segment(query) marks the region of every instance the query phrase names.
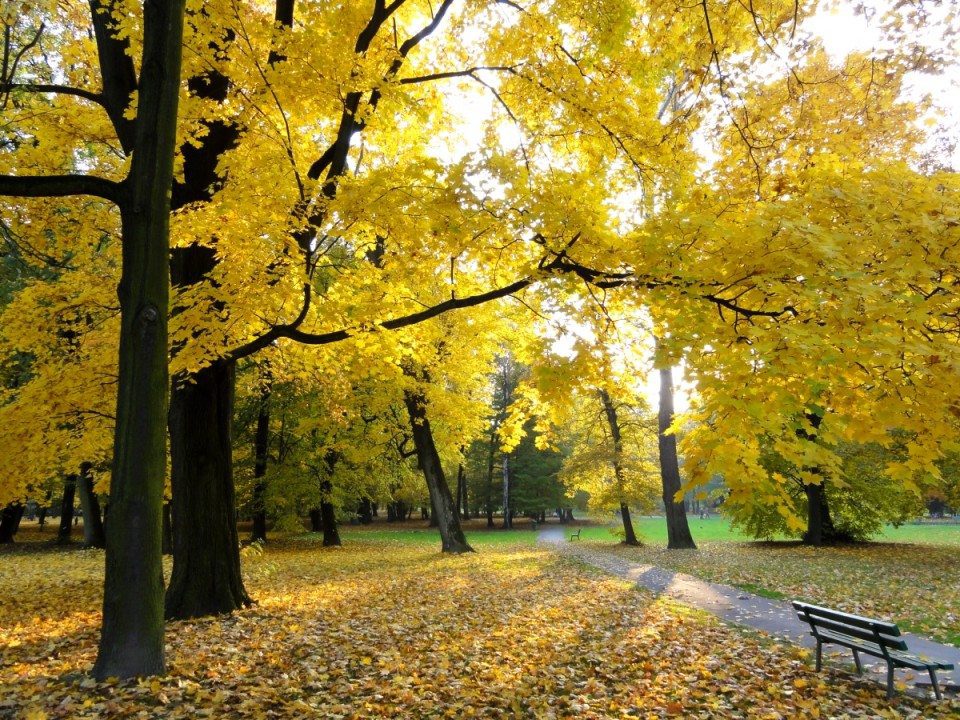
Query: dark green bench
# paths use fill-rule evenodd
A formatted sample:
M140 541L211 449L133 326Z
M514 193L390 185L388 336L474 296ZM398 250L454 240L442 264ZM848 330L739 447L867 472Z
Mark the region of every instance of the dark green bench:
M879 658L887 662L887 697L891 699L894 689L894 668L899 667L928 672L937 698L941 699L942 695L936 676L937 669L950 670L954 664L922 659L907 652L907 646L897 625L893 623L867 618L797 601L792 601L800 619L810 625L812 636L817 640L816 659L816 670L820 671L822 664L822 645L827 644L841 645L852 650L858 673L862 673L860 652Z
M580 534L582 530L582 528L578 528L576 532L570 534L570 541L572 541L575 539L580 539Z

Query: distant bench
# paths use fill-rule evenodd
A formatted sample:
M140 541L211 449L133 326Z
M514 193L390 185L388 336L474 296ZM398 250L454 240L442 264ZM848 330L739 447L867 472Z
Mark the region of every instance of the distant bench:
M820 671L822 664L822 645L827 644L836 644L852 649L858 673L862 673L860 652L882 659L887 663L887 697L891 699L894 689L894 668L899 667L928 671L937 699L943 699L936 675L938 669L951 670L954 664L925 660L907 652L907 646L897 625L893 623L863 617L797 601L792 601L800 619L810 625L812 636L817 640L816 661L816 670Z
M575 539L580 539L580 535L582 530L582 526L581 528L578 528L576 532L570 534L570 541L572 541Z

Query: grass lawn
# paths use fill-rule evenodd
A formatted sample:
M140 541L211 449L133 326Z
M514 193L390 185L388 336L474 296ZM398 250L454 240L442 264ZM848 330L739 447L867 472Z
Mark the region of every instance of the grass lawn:
M960 646L960 525L909 525L887 529L878 542L835 548L806 548L794 542L751 542L729 529L724 518L702 520L691 518L691 530L699 547L698 551L666 551L666 532L663 518L641 518L636 524L646 545L640 549L615 545L609 527L584 528L583 537L608 551L626 555L632 559L738 587L769 597L802 599L868 615L894 619L903 628Z
M305 718L471 718L755 718L874 717L949 718L960 712L958 701L934 704L901 696L888 703L880 685L853 683L849 675L814 674L807 653L744 634L535 545L486 540L479 553L456 557L442 556L426 534L396 533L381 541L375 531L349 529L344 549L323 549L312 535L271 541L262 551L245 551L243 564L248 588L259 604L228 616L167 625L168 676L140 681L95 683L84 674L93 662L98 631L103 555L98 551L21 551L0 553L0 717L45 718Z

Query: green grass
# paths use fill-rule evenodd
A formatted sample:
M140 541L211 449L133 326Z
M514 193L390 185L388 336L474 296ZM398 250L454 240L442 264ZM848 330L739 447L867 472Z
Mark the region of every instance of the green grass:
M899 527L887 526L881 534L872 539L876 542L914 543L927 543L939 545L960 545L960 523L927 523L907 524ZM690 516L688 520L695 542L748 542L756 539L732 527L726 518L717 515L703 520ZM663 517L640 517L633 520L634 528L642 542L657 545L665 545L667 541L666 522ZM622 528L618 520L603 518L604 526L584 527L581 537L586 540L603 541L614 539L614 533ZM773 540L787 540L782 535Z
M344 543L361 540L382 541L417 544L440 544L440 536L438 530L434 528L412 529L398 529L378 527L374 528L366 528L355 526L343 526L341 530L341 536ZM486 546L520 544L533 545L536 541L537 533L528 529L505 531L497 529L491 530L471 529L466 531L467 541L474 546Z

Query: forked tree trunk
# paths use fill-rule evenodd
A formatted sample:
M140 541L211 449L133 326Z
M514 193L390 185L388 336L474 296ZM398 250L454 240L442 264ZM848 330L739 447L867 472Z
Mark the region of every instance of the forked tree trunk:
M88 463L83 463L80 468L79 483L79 491L84 527L84 543L86 547L105 548L104 528L98 499L94 491L92 477L90 471L92 466Z
M6 544L13 543L21 521L24 511L24 507L22 503L17 502L6 505L0 514L0 544Z
M234 363L218 362L199 371L187 382L178 383L170 404L172 510L174 564L165 602L166 618L181 619L227 613L252 604L242 582L232 469L231 432L234 386Z
M638 546L639 544L631 521L629 509L625 494L625 480L622 461L622 435L616 408L608 392L604 389L600 389L599 394L611 435L613 446L613 454L611 460L616 485L620 501L621 517L624 529L624 543L631 546Z
M688 523L684 503L676 501L675 498L681 487L676 439L674 435L665 433L673 421L674 410L673 403L673 389L672 372L670 366L659 369L660 383L658 423L659 451L663 497L666 515L669 549L696 549Z
M427 483L432 505L432 515L436 517L442 541L442 551L452 553L472 552L473 550L467 542L462 530L451 493L445 477L427 416L426 399L420 392L406 391L404 395L419 465Z
M133 155L121 206L122 240L122 275L118 292L121 312L115 437L110 495L110 516L105 527L107 539L102 628L94 676L100 680L113 676L124 678L158 674L164 671L163 622L163 578L161 560L161 510L166 471L166 424L168 384L168 345L167 341L170 192L175 151L185 0L144 2L143 43ZM101 69L109 66L111 73L133 74L133 65L128 56L101 51ZM98 13L100 2L90 2L99 41L110 18ZM118 87L111 82L110 93Z
M73 524L74 514L75 494L77 482L77 475L72 474L65 476L61 506L60 521L58 533L56 540L56 544L69 544L71 541L71 529Z
M267 529L265 504L266 484L264 478L267 471L269 434L269 414L270 390L268 386L262 390L255 437L254 453L255 457L254 473L255 483L253 493L253 526L250 540L255 541L265 542Z

